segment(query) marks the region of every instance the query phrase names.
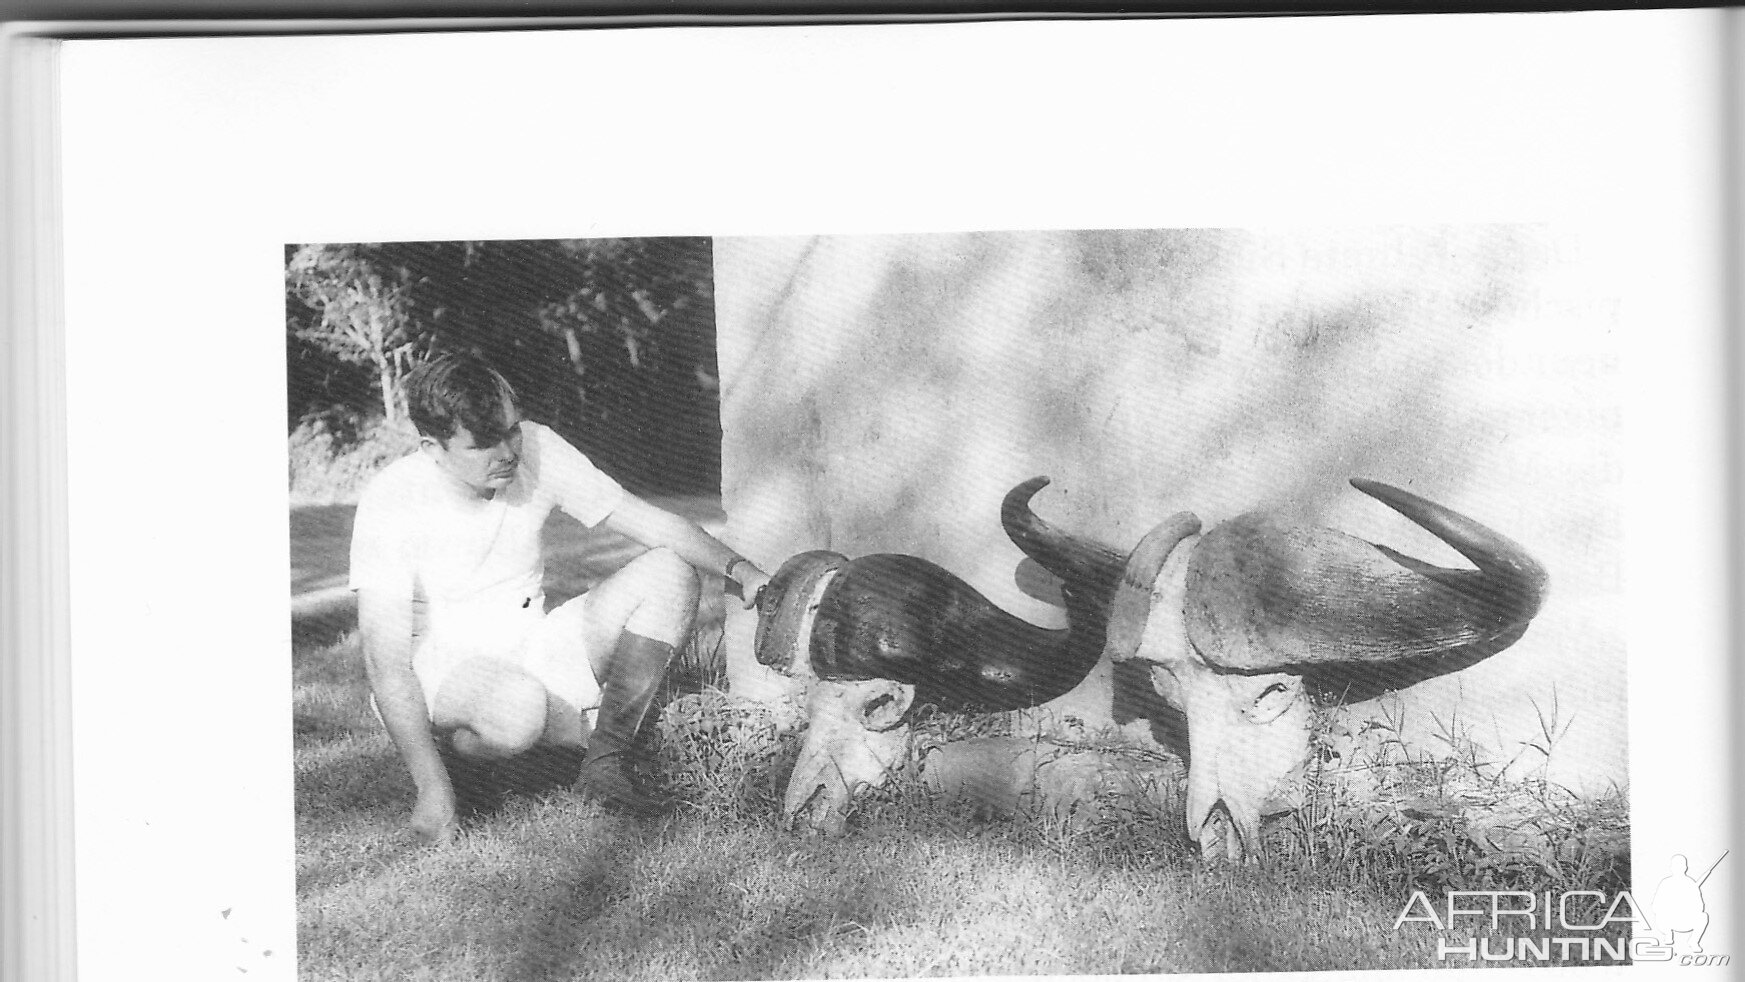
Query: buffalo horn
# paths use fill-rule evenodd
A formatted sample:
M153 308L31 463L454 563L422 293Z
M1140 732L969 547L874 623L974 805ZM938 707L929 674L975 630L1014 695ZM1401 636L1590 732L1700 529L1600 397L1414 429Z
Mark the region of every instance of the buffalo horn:
M1379 500L1449 544L1478 567L1470 570L1438 567L1330 529L1286 524L1257 513L1223 523L1202 537L1189 563L1185 611L1190 641L1210 664L1233 671L1260 672L1339 662L1387 662L1410 658L1493 654L1517 640L1539 608L1546 589L1546 572L1519 545L1465 516L1413 494L1376 482L1353 478L1353 487Z
M1052 481L1050 477L1039 476L1020 483L1005 494L1001 509L1002 524L1011 540L1029 557L1064 581L1064 588L1069 594L1078 593L1080 600L1099 606L1108 602L1127 563L1126 556L1098 543L1066 534L1034 514L1028 505L1033 496Z
M808 647L811 626L828 583L848 562L845 556L832 552L817 550L797 554L784 563L767 584L758 599L758 621L755 644L757 661L786 675L805 674L810 672Z
M1179 512L1160 524L1144 537L1129 556L1109 607L1105 649L1113 661L1124 661L1133 657L1138 651L1152 613L1156 583L1166 562L1183 540L1199 532L1201 527L1199 519L1190 512Z

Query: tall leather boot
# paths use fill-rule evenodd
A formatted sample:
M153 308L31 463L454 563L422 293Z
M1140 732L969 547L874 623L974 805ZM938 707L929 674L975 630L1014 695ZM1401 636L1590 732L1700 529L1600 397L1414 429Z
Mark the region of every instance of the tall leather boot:
M642 817L654 817L668 810L670 802L651 797L636 786L629 771L634 740L675 652L673 646L626 631L621 635L600 681L602 700L575 787L607 808Z

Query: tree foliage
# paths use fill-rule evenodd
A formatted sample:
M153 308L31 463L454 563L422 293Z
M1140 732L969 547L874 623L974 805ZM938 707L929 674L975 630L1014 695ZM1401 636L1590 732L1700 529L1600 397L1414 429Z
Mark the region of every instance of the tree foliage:
M292 384L291 426L307 414L340 408L396 421L404 417L403 377L418 363L442 351L475 351L498 367L518 390L526 414L558 429L621 480L651 488L699 490L718 487L720 438L715 360L711 248L708 239L602 239L586 240L305 245L287 249L287 348Z
M403 381L429 331L413 320L411 308L413 285L408 271L379 255L380 250L364 246L346 245L338 246L305 246L297 249L287 260L287 290L291 297L314 315L291 321L291 334L345 363L367 366L375 372L384 416L391 424L402 420L405 409Z

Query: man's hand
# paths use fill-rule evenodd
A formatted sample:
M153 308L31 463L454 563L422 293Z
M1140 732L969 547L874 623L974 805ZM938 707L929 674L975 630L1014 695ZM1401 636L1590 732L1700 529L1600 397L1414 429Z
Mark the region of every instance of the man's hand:
M425 842L441 844L450 841L458 830L456 796L432 732L426 700L412 665L411 627L412 605L410 590L360 589L359 594L359 625L367 674L377 710L408 769L417 793L417 803L406 825Z
M452 841L458 833L457 805L452 789L435 788L420 793L408 826L426 844L445 845Z
M740 585L740 594L743 607L749 609L754 607L764 587L771 578L768 574L749 562L741 562L734 567L734 577Z

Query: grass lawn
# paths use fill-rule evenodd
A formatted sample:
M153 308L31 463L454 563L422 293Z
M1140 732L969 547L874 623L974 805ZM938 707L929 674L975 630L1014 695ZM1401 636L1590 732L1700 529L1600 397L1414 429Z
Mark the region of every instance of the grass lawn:
M1296 877L1282 883L1261 870L1202 867L1173 839L983 822L918 803L887 800L861 819L852 835L836 840L780 829L773 799L763 817L690 807L659 823L638 823L606 814L562 788L517 795L473 817L461 842L446 848L420 848L402 830L413 792L391 745L367 709L354 641L300 651L296 666L298 947L302 978L310 979L737 979L1373 968L1434 964L1433 940L1395 934L1390 926L1405 898Z
M755 979L1409 968L1469 964L1437 961L1438 932L1424 923L1392 927L1410 893L1354 874L1346 865L1274 861L1257 868L1202 864L1164 816L1144 816L1074 828L1017 822L982 822L934 804L904 782L868 801L845 838L829 839L781 828L777 812L793 740L776 741L743 780L691 782L691 803L660 822L639 823L605 814L566 789L575 760L546 755L497 769L468 795L472 811L461 841L446 847L419 847L402 827L414 799L410 780L368 704L360 655L341 603L303 619L293 649L299 966L303 979L567 980L572 979ZM325 506L293 513L293 591L304 598L342 595L349 511ZM628 545L560 522L552 527L553 599L575 593L624 560ZM668 780L684 767L661 723L656 741ZM707 523L711 501L678 503Z
M306 979L753 979L1349 969L1435 967L1438 932L1421 923L1392 928L1408 894L1354 881L1348 872L1202 865L1174 830L1147 823L1074 829L975 820L900 789L872 802L846 838L828 839L779 827L776 783L752 807L689 807L658 823L638 823L603 813L534 767L498 777L523 790L479 803L460 842L445 848L418 847L401 828L414 796L389 739L368 712L355 639L299 650L295 684L298 936L299 975Z

